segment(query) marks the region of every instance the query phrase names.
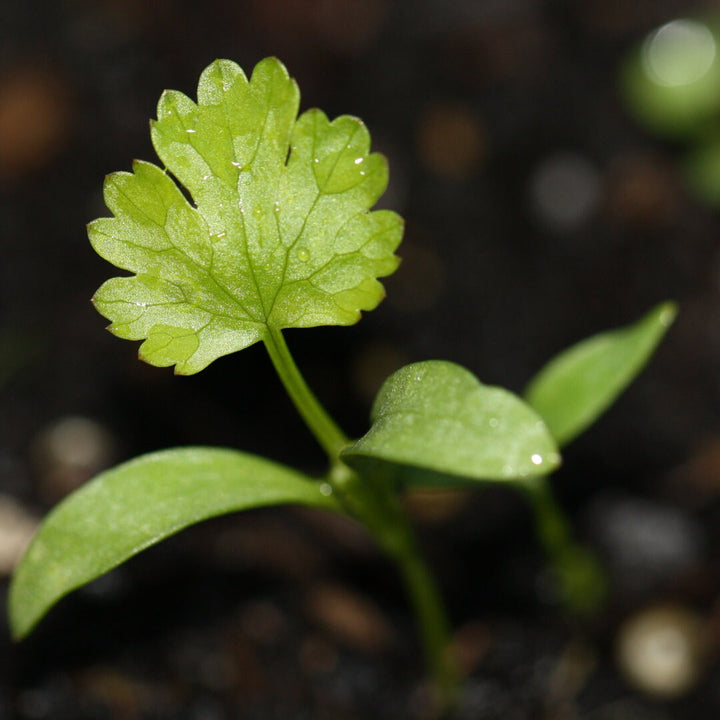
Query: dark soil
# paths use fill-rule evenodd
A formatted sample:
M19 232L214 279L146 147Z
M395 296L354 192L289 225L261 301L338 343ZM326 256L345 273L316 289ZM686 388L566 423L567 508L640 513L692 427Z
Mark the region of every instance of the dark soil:
M392 183L383 202L407 218L402 268L386 282L389 299L355 327L288 332L289 343L317 394L351 434L363 433L372 396L386 373L413 359L446 358L466 365L484 381L520 391L543 362L563 347L599 330L631 322L660 300L677 299L682 313L648 370L598 424L569 448L552 484L579 537L593 547L609 570L612 593L598 617L580 624L559 608L523 500L504 488L486 488L458 497L408 499L427 557L436 572L457 630L455 645L468 675L459 720L713 720L720 716L720 313L717 211L695 200L682 180L683 144L657 139L631 120L617 91L619 64L650 30L673 18L712 8L712 4L669 1L444 0L236 0L144 2L140 0L3 0L0 20L0 500L40 517L70 488L108 465L150 450L190 443L237 447L320 473L323 457L299 422L259 346L218 361L197 377L181 378L137 362L133 345L110 337L88 299L113 270L90 251L83 226L103 213L102 176L129 168L132 158L154 159L147 124L163 87L193 93L201 69L215 57L231 57L248 70L263 56L278 55L298 80L306 107L361 116L390 162ZM393 570L359 528L315 513L281 509L219 519L183 533L60 603L27 641L14 646L0 622L0 720L223 720L227 719L426 720L430 701L411 617ZM638 617L661 618L652 647L661 660L676 657L688 642L692 681L672 695L669 682L643 687L625 669L616 650ZM68 459L69 436L82 450Z

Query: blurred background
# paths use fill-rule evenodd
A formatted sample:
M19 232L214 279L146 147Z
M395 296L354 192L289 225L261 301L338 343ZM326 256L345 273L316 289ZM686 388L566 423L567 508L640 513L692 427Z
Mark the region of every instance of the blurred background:
M287 332L288 343L318 396L352 436L364 432L371 400L387 373L410 361L442 357L466 365L484 382L520 391L552 354L592 333L634 321L661 300L676 299L681 313L650 367L604 418L570 448L553 484L578 536L595 548L609 569L613 589L605 613L595 623L578 629L555 606L524 502L500 487L461 496L415 497L411 508L459 629L456 639L470 678L460 717L625 720L719 717L720 695L720 266L720 3L658 0L615 3L598 0L157 0L2 0L0 18L0 571L6 578L37 520L66 493L108 466L142 452L182 444L224 445L261 453L311 472L323 471L323 456L293 411L260 346L217 361L200 375L182 379L138 362L134 346L111 337L89 300L97 287L116 270L93 254L84 231L87 222L104 214L102 178L139 158L155 161L147 126L164 87L194 95L199 72L217 56L235 60L248 72L265 55L278 55L301 86L302 107L360 116L390 163L391 183L380 204L402 213L407 223L400 270L385 282L388 299L354 327ZM27 642L14 647L0 622L0 718L200 718L425 718L427 703L411 623L393 573L358 529L304 512L260 512L205 524L148 553L63 603ZM631 663L657 668L646 679ZM647 647L639 662L627 650Z

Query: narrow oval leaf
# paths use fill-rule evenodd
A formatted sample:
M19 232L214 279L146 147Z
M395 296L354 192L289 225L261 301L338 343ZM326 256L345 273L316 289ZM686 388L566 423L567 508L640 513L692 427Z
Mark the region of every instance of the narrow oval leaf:
M101 257L134 275L109 279L93 297L97 311L112 321L109 329L121 338L143 341L139 357L156 366L175 366L176 373L194 374L216 359L266 338L266 330L356 323L362 310L373 310L385 295L378 278L391 274L399 264L394 252L402 238L403 224L399 216L387 210L368 212L385 190L389 176L385 157L370 151L370 135L361 120L345 115L331 121L319 110L309 110L298 118L299 90L280 61L271 57L257 64L249 82L239 65L226 60L215 61L203 72L199 82L197 103L176 90L163 93L152 129L152 142L167 171L147 162L134 162L133 171L114 173L105 180L105 200L114 217L99 219L89 225L90 242ZM175 179L187 189L194 203L189 203Z
M675 318L677 310L673 303L667 302L656 307L635 324L591 337L569 348L550 361L535 377L526 390L525 399L543 417L560 447L567 444L595 421L641 371Z
M188 526L211 517L251 508L289 503L337 510L334 499L323 494L320 483L286 467L252 455L226 449L194 447L167 450L145 455L104 472L60 503L44 520L14 574L9 593L9 617L13 636L18 639L26 636L52 606L66 594L98 577L145 549Z
M405 366L388 378L376 398L372 412L372 425L368 433L342 453L343 460L361 471L391 463L393 467L384 469L408 484L452 485L470 481L508 480L549 473L557 467L560 459L553 439L539 416L521 400L506 390L481 384L473 374L461 366L445 361L426 361Z

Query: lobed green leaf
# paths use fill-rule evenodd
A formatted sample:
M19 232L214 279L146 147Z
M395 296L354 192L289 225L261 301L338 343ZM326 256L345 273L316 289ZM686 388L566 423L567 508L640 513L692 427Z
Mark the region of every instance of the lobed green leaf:
M369 432L342 453L343 460L360 471L382 471L409 485L456 485L475 481L510 480L547 474L556 468L560 460L555 443L540 417L524 402L506 390L481 384L471 372L454 363L443 361L426 361L405 366L389 377L380 390L372 409L372 425Z
M147 162L134 162L132 173L114 173L105 180L105 202L114 215L89 224L89 237L96 252L116 266L134 275L109 279L93 297L97 310L111 321L110 330L121 338L143 341L139 356L157 367L175 365L176 373L194 374L217 358L265 339L268 329L355 324L363 311L375 308L385 295L377 278L392 274L399 262L394 253L402 237L402 218L387 210L368 212L385 190L389 176L385 157L370 151L370 135L361 120L345 115L331 121L317 108L298 116L299 90L280 61L271 57L258 63L249 82L239 66L227 60L215 60L200 76L197 104L178 91L165 91L158 105L158 120L152 124L152 142L167 171ZM194 203L189 202L170 174L187 189Z
M630 326L596 335L569 348L550 361L532 380L525 393L526 400L542 416L561 448L576 437L597 419L637 375L645 365L675 318L677 310L673 303L667 302L657 306L638 322Z
M251 508L290 503L332 510L337 508L333 498L323 494L321 484L289 468L256 456L226 449L194 447L166 450L142 456L104 472L60 503L42 523L13 577L9 593L9 617L13 636L18 639L27 635L52 606L68 593L105 573L145 549L189 526L211 517Z

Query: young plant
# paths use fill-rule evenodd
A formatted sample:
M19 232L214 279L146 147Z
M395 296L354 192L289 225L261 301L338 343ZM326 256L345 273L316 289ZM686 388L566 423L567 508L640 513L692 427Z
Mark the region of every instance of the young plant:
M106 471L67 498L47 516L14 574L9 595L9 620L14 638L24 638L58 600L145 549L188 526L214 516L250 508L292 503L348 515L364 525L398 566L416 614L425 655L442 707L451 704L458 678L447 650L449 626L436 586L418 551L401 503L402 490L416 486L467 487L486 482L511 483L529 494L566 603L575 610L590 610L600 599L603 578L590 554L575 545L550 492L546 476L560 465L559 447L583 430L609 405L645 363L673 318L673 306L661 305L633 327L593 338L562 354L533 380L524 400L503 389L483 385L470 371L447 361L418 362L396 371L383 385L374 404L370 429L361 439L350 441L314 396L294 362L283 335L283 329L352 324L379 304L385 292L377 279L394 272L404 223L393 211L369 211L387 187L386 159L370 150L369 133L359 119L343 115L332 121L316 108L298 116L299 90L279 60L270 57L256 66L250 80L229 60L216 60L200 76L197 104L179 92L164 92L151 130L153 144L165 167L135 161L132 173L114 173L105 180L105 200L114 217L99 219L89 225L90 242L101 256L132 275L109 279L94 296L95 307L111 321L110 330L123 339L142 340L139 357L156 366L174 366L177 374L195 374L219 357L262 341L288 394L329 459L327 473L317 479L275 462L236 450L206 447L168 449L143 456Z

